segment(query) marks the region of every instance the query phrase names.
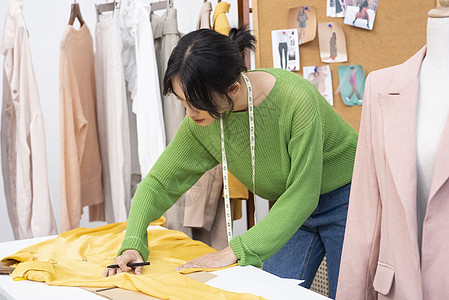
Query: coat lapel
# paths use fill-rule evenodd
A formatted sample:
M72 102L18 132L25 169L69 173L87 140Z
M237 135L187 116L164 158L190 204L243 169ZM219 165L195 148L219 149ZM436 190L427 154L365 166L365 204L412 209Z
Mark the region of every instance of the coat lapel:
M383 131L386 159L392 175L398 194L406 213L408 226L411 232L417 233L416 205L417 189L417 166L416 159L417 153L416 120L418 89L418 78L421 65L426 52L426 47L424 47L405 63L399 66L390 82L389 87L382 92L379 92L379 103L382 115Z
M406 211L406 215L410 217L409 224L412 228L416 228L416 194L417 184L416 153L416 111L418 84L418 78L413 78L402 92L393 92L379 95L381 109L382 113L384 142L387 161L397 190L402 203Z

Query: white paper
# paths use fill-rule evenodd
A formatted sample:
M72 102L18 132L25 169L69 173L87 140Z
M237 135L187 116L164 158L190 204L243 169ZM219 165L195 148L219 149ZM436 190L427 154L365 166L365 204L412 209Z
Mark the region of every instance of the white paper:
M299 50L298 31L296 27L295 29L273 30L272 33L273 63L274 68L280 68L291 71L300 71L300 55Z

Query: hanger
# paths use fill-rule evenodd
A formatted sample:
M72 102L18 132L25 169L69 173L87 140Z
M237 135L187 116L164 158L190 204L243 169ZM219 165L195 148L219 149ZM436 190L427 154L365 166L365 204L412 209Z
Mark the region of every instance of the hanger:
M115 0L111 2L106 1L106 3L100 4L95 4L96 10L98 15L102 14L104 12L115 11L115 10L120 8L120 2Z
M151 7L151 11L154 11L166 9L173 8L173 0L165 0L167 1L152 2L150 3Z
M79 4L74 0L74 2L71 6L71 10L70 17L68 24L69 25L73 26L75 19L78 19L80 26L84 25L84 21L82 17Z
M100 4L95 4L95 6L97 14L97 22L100 15L105 12L109 12L111 11L114 13L116 9L119 9L120 7L120 2L118 1L107 2L107 0L106 1L106 3Z

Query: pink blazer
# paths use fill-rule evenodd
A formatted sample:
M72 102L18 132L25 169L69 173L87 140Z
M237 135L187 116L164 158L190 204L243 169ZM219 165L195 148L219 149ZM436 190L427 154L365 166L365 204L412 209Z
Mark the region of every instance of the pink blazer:
M351 299L449 299L449 122L447 122L440 141L427 211L423 226L422 257L421 263L418 247L416 205L417 190L416 149L416 113L418 89L418 75L426 51L425 47L403 64L371 73L367 78L360 131L350 198L347 224L342 256L337 294L336 298L344 300Z

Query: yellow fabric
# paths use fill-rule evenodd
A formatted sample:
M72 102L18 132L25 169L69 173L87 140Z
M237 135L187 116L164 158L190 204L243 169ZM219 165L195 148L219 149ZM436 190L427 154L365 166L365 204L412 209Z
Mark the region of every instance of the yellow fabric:
M233 220L238 220L242 218L242 200L238 199L234 199L234 209Z
M213 30L225 35L229 35L230 27L226 14L227 13L229 12L230 4L226 2L219 2L216 7L214 11L213 18Z
M167 219L163 216L160 217L160 218L150 223L150 225L154 225L165 226L166 220Z
M193 299L264 299L255 295L232 293L208 286L174 271L176 267L202 255L217 251L198 241L194 241L181 232L169 230L152 230L148 231L151 251L149 259L152 265L143 267L142 275L137 275L130 273L124 273L109 277L101 277L106 266L112 263L124 237L124 231L128 225L124 222L111 224L91 229L81 228L62 233L56 238L39 243L19 251L15 254L5 258L2 262L7 263L11 260L20 261L11 275L15 280L25 279L44 282L50 285L94 287L106 288L115 286L132 291L140 291L151 296L163 299L181 299L186 300ZM199 269L184 270L184 273L199 271Z

